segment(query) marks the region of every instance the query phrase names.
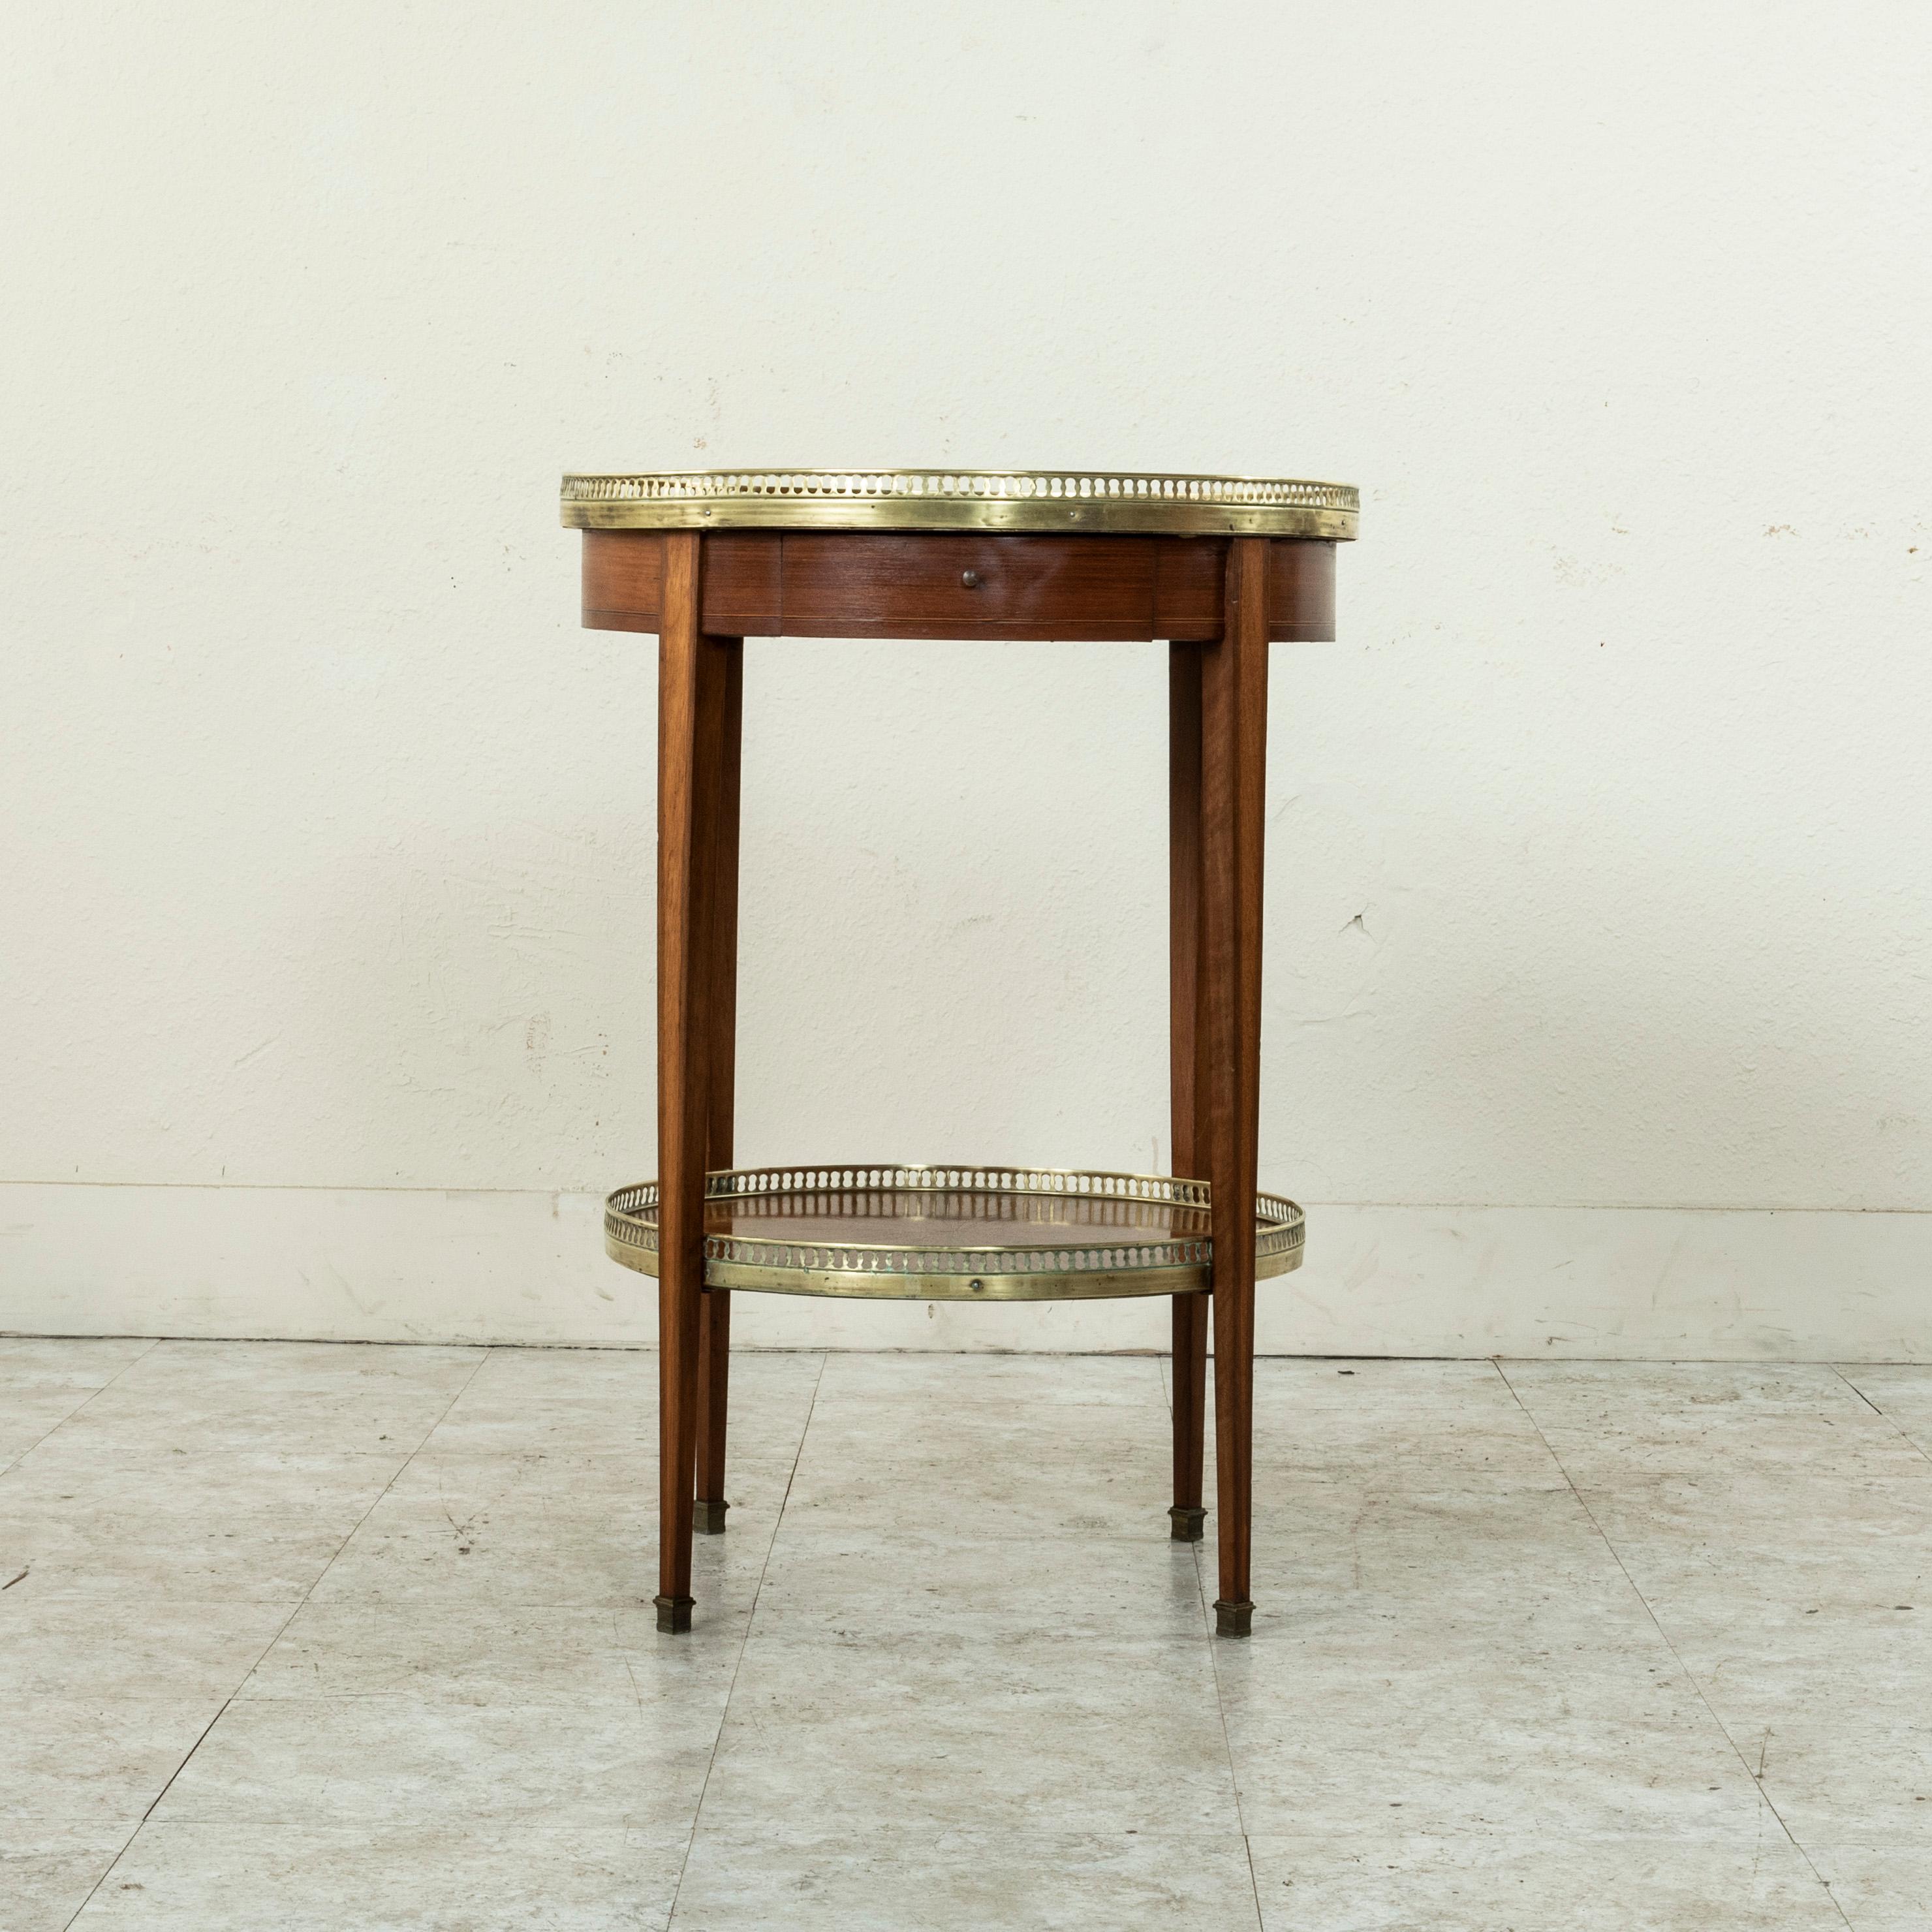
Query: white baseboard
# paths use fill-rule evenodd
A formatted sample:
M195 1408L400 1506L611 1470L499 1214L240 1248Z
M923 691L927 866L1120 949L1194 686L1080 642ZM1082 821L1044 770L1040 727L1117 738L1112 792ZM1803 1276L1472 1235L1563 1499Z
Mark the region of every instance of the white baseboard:
M1894 1360L1932 1360L1932 1215L1882 1212L1561 1208L1310 1206L1308 1264L1261 1288L1257 1348L1272 1354ZM0 1184L0 1331L649 1346L656 1340L654 1285L603 1258L596 1197L530 1192L217 1188ZM734 1341L746 1346L1096 1352L1165 1348L1168 1316L1165 1300L982 1306L857 1302L744 1295L734 1306Z

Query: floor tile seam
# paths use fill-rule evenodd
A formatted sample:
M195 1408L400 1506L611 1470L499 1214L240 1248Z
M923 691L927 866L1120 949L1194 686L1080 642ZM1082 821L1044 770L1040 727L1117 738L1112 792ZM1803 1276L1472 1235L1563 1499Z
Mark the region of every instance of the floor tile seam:
M622 1814L573 1819L510 1812L478 1814L478 1823L484 1832L517 1838L573 1839L621 1838L627 1832L661 1833L667 1840L682 1834L682 1828L640 1823ZM302 1837L323 1841L346 1840L355 1843L440 1833L446 1828L444 1820L428 1814L365 1820L347 1814L319 1819L312 1812L284 1821L295 1826ZM183 1816L154 1821L146 1829L157 1836L186 1832L223 1831L256 1821L227 1812L208 1816Z
M768 1627L751 1638L764 1656L768 1649L850 1657L856 1649L855 1636L864 1639L871 1650L889 1646L891 1660L910 1671L934 1661L942 1663L973 1654L1004 1656L1039 1649L1042 1632L1037 1622L1029 1628L1018 1622L988 1630L982 1620L968 1628L944 1632L907 1625L882 1628L854 1615L849 1631L811 1625ZM1084 1656L1108 1655L1125 1664L1172 1657L1177 1642L1191 1642L1202 1633L1190 1623L1189 1628L1151 1637L1120 1629L1081 1628L1071 1634L1056 1628L1054 1638L1078 1642Z
M1206 1646L1235 1809L1235 1827L1240 1837L1249 1875L1258 1932L1262 1932L1264 1922L1250 1845L1242 1807L1240 1781L1235 1760L1219 1666L1218 1637L1209 1628L1209 1608L1204 1571L1205 1540L1191 1546L1201 1612L1199 1640Z
M230 1700L254 1708L270 1705L334 1706L388 1705L514 1714L538 1711L603 1711L611 1702L608 1690L602 1689L572 1694L551 1692L484 1697L414 1688L384 1690L325 1689L308 1692L238 1693ZM611 1654L608 1660L617 1664L632 1664L646 1654L641 1653Z
M758 1604L782 1528L785 1509L806 1445L829 1356L823 1353L786 1484L752 1594L729 1683L719 1708L718 1725L692 1815L684 1852L663 1923L668 1932L675 1921L676 1909L701 1820L703 1808L746 1654L755 1623Z
M435 1432L474 1382L492 1352L486 1347L478 1351L476 1360L460 1387L452 1392L442 1411L414 1448L402 1457L376 1495L372 1498L316 1574L286 1620L261 1654L264 1658L314 1596L315 1592L340 1556L434 1437Z
M182 1488L166 1500L164 1508L170 1510L179 1509L189 1481L196 1475L233 1475L234 1471L223 1472L222 1462L240 1463L259 1456L281 1456L292 1458L328 1458L339 1467L330 1472L350 1485L373 1479L374 1468L366 1474L352 1466L363 1463L383 1468L394 1463L401 1450L349 1450L332 1452L304 1448L283 1448L264 1444L187 1452L194 1459L193 1468L176 1467L170 1474L182 1481ZM135 1453L153 1453L155 1444L114 1444ZM304 1471L258 1471L265 1480L281 1475L301 1475ZM358 1490L351 1486L348 1492L353 1496ZM172 1445L165 1445L171 1454ZM52 1466L43 1462L41 1468Z
M942 1394L922 1401L899 1396L862 1402L850 1396L823 1405L824 1433L886 1434L934 1419L935 1408L941 1407L956 1435L968 1430L986 1435L1030 1432L1058 1436L1066 1426L1077 1425L1090 1433L1116 1433L1130 1438L1151 1413L1161 1413L1161 1402L1084 1405L1060 1402L1033 1405L983 1402L972 1396L949 1403Z
M1165 1522L1156 1533L1142 1523L1132 1525L1124 1509L1119 1528L1107 1528L1084 1526L1076 1530L1054 1527L1004 1531L993 1525L982 1528L946 1528L942 1532L897 1531L887 1522L873 1526L847 1511L842 1504L837 1522L817 1522L807 1516L794 1522L794 1544L809 1552L840 1540L902 1550L928 1547L942 1552L950 1546L1009 1548L1018 1545L1064 1546L1070 1535L1077 1534L1083 1546L1094 1546L1112 1552L1145 1547L1156 1549L1173 1540ZM801 1512L818 1506L801 1504Z
M1826 1365L1840 1378L1858 1398L1880 1416L1916 1454L1928 1462L1932 1462L1932 1452L1890 1413L1872 1400L1843 1368L1835 1363Z
M62 1391L70 1397L70 1404L36 1435L26 1442L8 1458L0 1459L0 1477L4 1477L43 1444L52 1434L64 1426L99 1390L74 1390Z
M229 1707L232 1697L224 1698L165 1781L161 1790L146 1808L117 1852L64 1924L70 1928L79 1921L142 1833L156 1804Z
M292 1444L340 1436L357 1424L386 1421L396 1432L392 1441L406 1441L412 1428L421 1429L422 1415L432 1412L440 1421L445 1407L439 1391L406 1414L383 1411L379 1405L308 1394L283 1395L270 1390L244 1402L224 1403L179 1398L172 1392L138 1406L130 1406L98 1422L101 1427L121 1427L130 1433L154 1432L171 1426L223 1429L244 1438L243 1454L256 1450L257 1437L272 1437ZM343 1455L388 1454L384 1448L344 1448L332 1452Z
M1753 1773L1748 1756L1726 1725L1696 1674L1690 1669L1649 1600L1636 1582L1618 1548L1606 1533L1535 1417L1498 1359L1494 1367L1536 1432L1628 1585L1646 1611L1686 1682L1691 1687L1720 1735L1730 1746L1765 1808L1768 1809L1847 1928L1852 1928L1850 1918L1759 1777Z
M1246 1864L1255 1906L1256 1932L1267 1932L1266 1917L1260 1900L1258 1878L1255 1864L1252 1838L1244 1830L1241 1838L1244 1856Z
M391 1479L344 1536L294 1606L241 1677L235 1690L226 1698L146 1808L129 1838L68 1923L70 1927L80 1918L134 1844L167 1792L238 1694L242 1688L310 1598L316 1586L413 1457L422 1445L420 1442L392 1473ZM489 1352L487 1349L480 1352L470 1376L452 1396L442 1413L445 1417L479 1371ZM425 1443L443 1418L439 1417L437 1424L432 1424L422 1440Z
M1672 1850L1735 1852L1738 1848L1730 1828L1719 1824L1671 1825L1667 1829L1648 1822L1608 1827L1562 1826L1562 1844L1567 1846L1667 1848ZM1551 1832L1514 1826L1496 1827L1479 1822L1474 1824L1433 1825L1400 1833L1404 1841L1432 1848L1476 1846L1518 1850L1547 1850L1552 1844ZM1334 1830L1282 1828L1256 1831L1250 1834L1252 1844L1264 1848L1276 1846L1310 1850L1346 1846L1379 1847L1390 1842L1385 1837L1361 1827ZM1887 1852L1893 1846L1849 1845L1841 1839L1834 1841L1834 1848Z
M146 1347L122 1363L107 1381L83 1394L81 1400L33 1442L0 1468L0 1476L4 1476L24 1462L25 1460L82 1412L94 1400L118 1382L134 1366L148 1356L159 1343L152 1339Z

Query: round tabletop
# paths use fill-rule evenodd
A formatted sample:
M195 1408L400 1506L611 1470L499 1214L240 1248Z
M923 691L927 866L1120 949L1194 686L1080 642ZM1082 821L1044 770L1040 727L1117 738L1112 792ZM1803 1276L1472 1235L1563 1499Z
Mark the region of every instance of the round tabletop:
M746 470L565 476L561 488L562 524L584 530L793 528L816 530L977 531L1269 536L1346 542L1357 536L1360 495L1353 485L1316 482L1147 472L898 470L889 471Z

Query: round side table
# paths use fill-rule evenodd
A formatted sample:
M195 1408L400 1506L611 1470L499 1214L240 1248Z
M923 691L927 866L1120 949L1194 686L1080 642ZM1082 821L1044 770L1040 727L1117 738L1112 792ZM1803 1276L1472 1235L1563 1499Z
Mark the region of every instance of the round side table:
M730 1294L740 1291L1006 1301L1160 1293L1173 1298L1173 1538L1200 1540L1209 1311L1214 1340L1220 1634L1249 1633L1253 1306L1257 1280L1300 1264L1303 1216L1293 1202L1258 1191L1256 1168L1268 645L1333 639L1335 543L1355 537L1359 498L1348 485L1150 473L704 472L564 478L562 522L583 530L583 622L658 635L658 1179L619 1190L606 1207L606 1248L614 1259L658 1279L660 1318L660 1630L690 1628L692 1532L722 1532ZM974 1163L823 1162L746 1171L732 1165L742 652L744 637L1168 642L1172 1176L1130 1175Z

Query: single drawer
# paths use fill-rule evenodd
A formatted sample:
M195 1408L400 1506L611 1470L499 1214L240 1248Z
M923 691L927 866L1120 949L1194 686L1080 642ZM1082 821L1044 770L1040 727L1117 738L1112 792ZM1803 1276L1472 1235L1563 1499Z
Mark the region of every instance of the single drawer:
M1154 637L1154 542L1148 538L966 534L786 532L782 564L784 628L787 634L862 638L1130 640Z

